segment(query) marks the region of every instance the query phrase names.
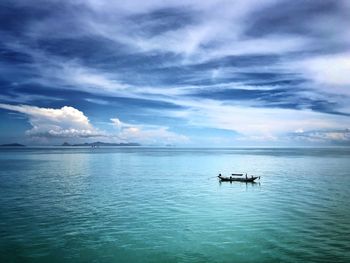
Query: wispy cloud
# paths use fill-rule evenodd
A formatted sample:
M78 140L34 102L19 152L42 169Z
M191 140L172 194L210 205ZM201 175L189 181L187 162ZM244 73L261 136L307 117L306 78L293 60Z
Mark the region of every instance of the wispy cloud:
M332 87L342 87L350 85L350 53L339 53L339 54L319 56L313 57L300 61L298 64L300 67L300 72L303 72L305 76L316 82L317 84L324 85L328 85ZM333 91L329 88L329 93L342 93L349 94L347 88L345 89Z
M132 124L126 123L121 121L117 118L111 118L112 123L117 130L117 135L121 140L126 141L135 141L140 142L147 145L170 145L185 144L189 142L189 137L182 135L169 131L169 127L162 126L156 125Z
M237 131L244 138L259 140L278 138L300 128L307 130L343 129L349 126L350 103L349 84L349 58L350 30L344 26L350 19L350 5L346 0L302 1L270 0L264 1L252 0L228 1L224 0L190 1L170 1L154 0L142 2L135 0L120 2L99 0L60 2L39 1L35 3L5 0L2 5L3 22L0 27L1 44L0 81L2 92L0 99L3 104L16 103L33 103L43 108L61 109L65 105L72 105L76 108L95 108L100 122L105 122L117 114L127 123L143 123L143 127L129 130L125 138L149 137L176 138L171 134L174 127L194 128L203 127ZM159 127L146 127L155 121ZM196 137L194 129L190 139Z
M340 145L347 146L350 144L350 129L337 130L333 130L329 129L331 130L318 130L306 131L300 130L296 131L290 135L292 139L298 141L302 142L323 143L336 144Z

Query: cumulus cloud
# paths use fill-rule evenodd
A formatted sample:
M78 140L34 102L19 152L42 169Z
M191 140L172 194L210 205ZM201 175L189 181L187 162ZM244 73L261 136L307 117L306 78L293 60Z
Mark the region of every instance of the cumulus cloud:
M84 113L72 107L66 106L59 109L47 108L42 108L34 106L24 105L13 105L0 103L0 108L25 114L28 118L31 125L32 125L32 129L26 131L27 135L35 137L48 137L59 138L82 137L86 138L102 136L103 134L91 125L90 121L84 114Z
M169 144L184 143L188 141L188 137L169 131L168 127L153 125L135 125L126 123L121 121L117 118L110 119L117 130L118 131L109 133L95 128L90 122L88 118L84 113L73 107L65 106L59 109L45 108L27 105L13 105L0 103L0 108L21 113L27 116L32 127L31 129L26 131L27 136L39 138L87 138L95 138L104 137L105 140L123 142L137 142L145 144L155 144L153 145Z

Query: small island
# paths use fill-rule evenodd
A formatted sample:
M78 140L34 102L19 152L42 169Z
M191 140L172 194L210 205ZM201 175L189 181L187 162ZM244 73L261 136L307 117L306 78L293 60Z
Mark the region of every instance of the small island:
M0 147L25 147L25 145L17 143L12 143L8 144L1 144Z
M81 146L92 147L109 146L142 146L138 143L113 143L99 142L87 143L75 144L71 144L67 142L65 142L60 146Z

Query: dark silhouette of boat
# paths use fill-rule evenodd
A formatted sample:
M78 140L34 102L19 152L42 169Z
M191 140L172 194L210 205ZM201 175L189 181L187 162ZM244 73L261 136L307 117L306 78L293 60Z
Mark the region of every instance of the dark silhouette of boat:
M260 175L259 177L255 176L251 176L249 177L248 178L247 173L245 177L231 177L233 176L228 177L222 176L220 173L218 177L218 178L220 181L221 182L253 182L257 179L259 178L260 180ZM231 175L238 176L243 176L243 174L233 174Z

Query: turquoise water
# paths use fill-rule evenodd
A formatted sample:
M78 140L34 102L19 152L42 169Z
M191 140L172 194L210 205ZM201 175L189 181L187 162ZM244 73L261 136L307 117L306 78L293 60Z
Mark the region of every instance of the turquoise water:
M206 262L350 262L350 149L188 149L166 148L25 148L25 149L0 149L0 262ZM234 183L220 183L213 177L220 172L227 176L230 172L246 172L262 177L259 184Z

